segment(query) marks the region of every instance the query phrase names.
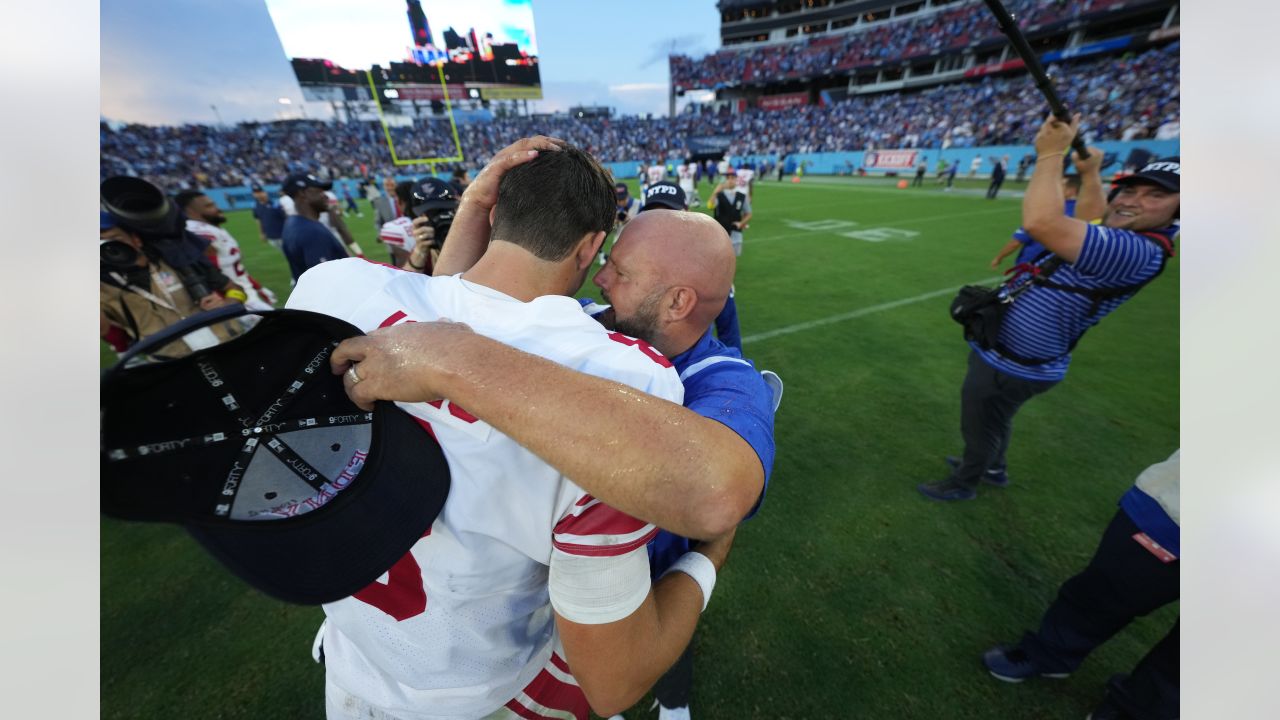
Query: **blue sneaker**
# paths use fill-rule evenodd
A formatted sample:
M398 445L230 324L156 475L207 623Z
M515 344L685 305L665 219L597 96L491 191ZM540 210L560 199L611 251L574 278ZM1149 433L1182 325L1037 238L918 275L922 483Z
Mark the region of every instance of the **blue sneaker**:
M1042 672L1028 656L1021 647L997 646L985 652L982 658L982 662L992 676L1002 681L1012 683L1019 683L1030 677L1042 677L1056 679L1061 679L1069 677L1070 673L1050 673Z
M999 487L1006 487L1009 483L1009 479L1006 470L1001 470L995 471L989 470L983 474L982 482ZM945 461L953 470L959 467L961 463L961 458L954 456L946 456Z
M974 499L978 496L975 490L947 479L935 482L918 484L917 489L920 493L933 500L945 502Z

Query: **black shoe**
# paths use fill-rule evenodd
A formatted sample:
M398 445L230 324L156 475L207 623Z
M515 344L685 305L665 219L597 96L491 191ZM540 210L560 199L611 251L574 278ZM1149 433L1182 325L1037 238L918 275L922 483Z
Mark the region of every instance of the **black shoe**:
M997 646L985 652L982 658L982 662L992 676L1002 681L1012 683L1019 683L1031 677L1041 677L1057 679L1062 679L1068 677L1070 673L1045 673L1031 659L1021 647Z
M978 496L974 489L949 480L918 484L917 489L920 493L933 500L945 502L974 499Z
M1001 470L995 471L989 470L982 475L982 482L998 487L1005 487L1009 485L1009 479L1005 470ZM946 456L945 461L953 470L959 467L961 463L961 458L954 456Z

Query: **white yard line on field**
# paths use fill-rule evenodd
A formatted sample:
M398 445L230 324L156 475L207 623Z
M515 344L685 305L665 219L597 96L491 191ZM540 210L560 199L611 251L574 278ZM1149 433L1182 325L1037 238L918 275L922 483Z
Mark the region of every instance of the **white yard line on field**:
M812 329L885 311L957 292L958 286L949 287L910 297L870 306L839 314L742 337L743 343L750 343ZM976 281L970 284L991 284L1001 279L999 276Z
M992 214L1002 212L1008 213L1008 208L988 208L983 210L912 218L897 221L868 223L864 228L862 224L857 224L836 229L840 232L845 232L857 229L869 229L873 227L892 227L974 216ZM744 248L748 248L752 245L777 240L786 239L808 235L834 235L838 233L834 230L830 231L813 230L813 231L798 232L754 238L747 234L744 240Z

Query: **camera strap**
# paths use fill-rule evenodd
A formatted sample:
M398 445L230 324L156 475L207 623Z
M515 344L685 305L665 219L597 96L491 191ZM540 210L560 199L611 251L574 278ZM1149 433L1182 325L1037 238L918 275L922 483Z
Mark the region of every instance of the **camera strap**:
M166 297L163 299L149 291L132 284L122 275L114 271L109 274L123 290L129 291L146 299L154 304L172 311L182 320L189 316L178 309L176 301L167 286L158 274L154 266L149 268L152 282ZM181 339L192 350L198 350L216 345L221 342L213 330L207 327L202 327L193 330ZM122 303L130 320L135 326L135 333L139 332L127 308L127 304Z
M151 277L153 282L165 295L167 300L163 299L148 291L129 283L123 275L113 271L109 273L121 288L141 296L149 301L174 312L181 318L186 317L177 307L172 295L153 269L151 269Z

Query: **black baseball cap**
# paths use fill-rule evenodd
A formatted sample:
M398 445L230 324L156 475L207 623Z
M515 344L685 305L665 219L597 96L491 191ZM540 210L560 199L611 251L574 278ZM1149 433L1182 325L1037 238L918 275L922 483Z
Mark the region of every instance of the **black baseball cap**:
M411 211L415 217L428 214L449 213L450 215L458 208L458 197L452 186L448 182L432 176L426 176L413 182L410 189Z
M664 181L649 185L645 192L645 202L640 212L652 209L669 209L682 211L687 209L687 202L685 192L676 184Z
M615 194L618 199L622 199L628 197L629 193L629 187L624 183L619 182L615 184Z
M1154 184L1172 192L1180 192L1180 155L1151 161L1138 172L1115 180L1114 185L1121 186L1144 183Z
M324 315L296 310L261 312L257 324L240 336L171 361L139 362L142 358L194 330L246 314L239 304L196 315L142 341L103 375L101 387L101 512L125 520L181 524L217 560L256 589L283 600L303 604L331 603L360 591L393 566L428 530L444 504L450 484L449 469L441 449L427 429L392 403L381 402L369 413L352 403L328 364L331 352L342 339L362 334L354 325Z
M312 174L296 173L285 178L282 184L282 192L286 195L292 197L302 190L308 187L314 187L327 191L332 188L332 182L322 182Z

